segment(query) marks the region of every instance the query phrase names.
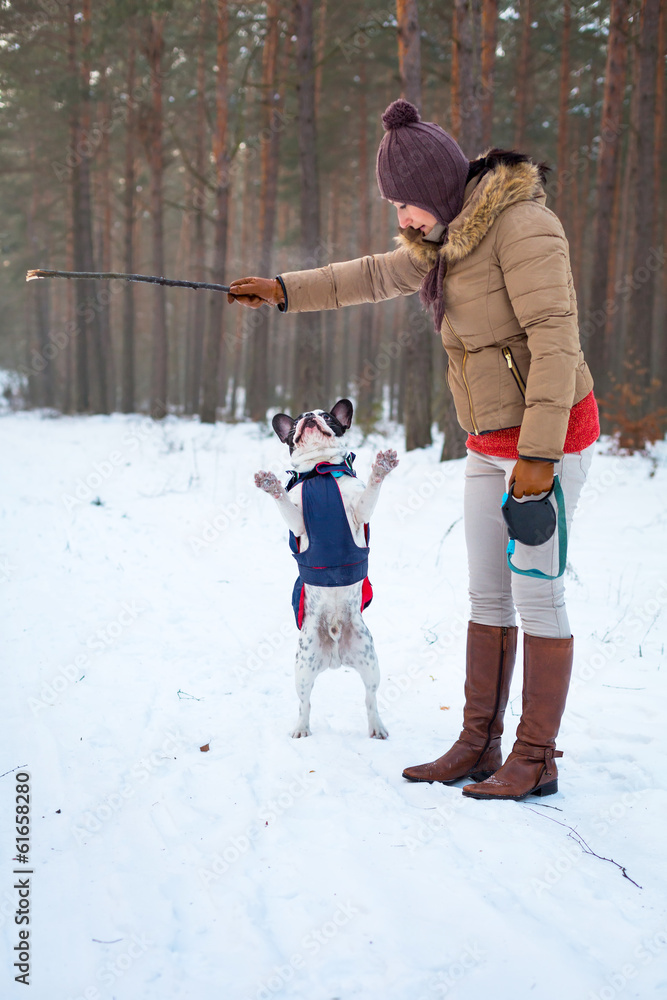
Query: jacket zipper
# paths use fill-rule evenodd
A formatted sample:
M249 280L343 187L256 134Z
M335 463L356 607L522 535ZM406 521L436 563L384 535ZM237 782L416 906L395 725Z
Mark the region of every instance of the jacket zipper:
M474 434L479 434L479 430L475 420L471 393L466 376L465 369L468 352L466 347L462 340L454 330L450 322L446 313L445 312L444 317L452 333L462 345L464 353L462 365L462 375L467 392L469 403L471 420Z
M519 371L510 349L510 348L506 346L501 349L509 368L525 401L526 395L526 385Z

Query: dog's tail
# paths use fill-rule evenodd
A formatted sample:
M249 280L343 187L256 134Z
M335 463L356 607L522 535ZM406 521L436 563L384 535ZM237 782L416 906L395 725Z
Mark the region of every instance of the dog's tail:
M342 631L342 624L337 619L328 623L328 633L331 639L336 643L339 641Z

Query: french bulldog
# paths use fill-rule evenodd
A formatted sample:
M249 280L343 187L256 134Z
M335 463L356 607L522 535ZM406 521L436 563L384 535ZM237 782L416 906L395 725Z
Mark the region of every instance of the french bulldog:
M342 440L352 421L353 409L351 401L341 398L330 411L313 410L294 418L281 412L274 417L271 425L282 442L288 444L294 473L286 489L272 472L260 471L255 474L255 485L273 497L290 531L290 546L300 569L293 595L293 605L300 632L295 668L296 688L299 700L299 715L291 737L296 738L310 736L310 697L316 677L326 669L347 665L357 670L365 685L369 737L384 740L388 735L378 713L376 694L380 679L378 662L371 633L362 618L362 608L369 604L372 593L367 576L369 521L376 505L383 479L399 464L395 450L380 451L372 465L368 486L361 483L352 469L353 458Z

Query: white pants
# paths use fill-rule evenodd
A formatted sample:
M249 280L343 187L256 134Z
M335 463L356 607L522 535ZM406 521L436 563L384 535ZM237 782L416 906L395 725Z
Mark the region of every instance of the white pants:
M554 581L514 574L508 566L506 554L508 532L501 510L502 494L507 491L509 478L517 460L489 456L469 450L465 475L464 516L469 572L469 587L472 621L481 624L506 627L515 625L515 606L519 613L524 633L540 637L569 638L571 634L564 599L564 575ZM568 535L579 496L591 463L594 444L580 452L567 454L554 465L554 471L559 477L564 497ZM533 568L552 575L558 573L558 529L549 541L537 546L525 546L518 542L512 560L517 567L523 569Z

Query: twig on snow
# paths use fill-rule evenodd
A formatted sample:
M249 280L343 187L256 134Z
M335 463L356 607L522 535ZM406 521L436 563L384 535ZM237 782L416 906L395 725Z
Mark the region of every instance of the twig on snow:
M0 774L0 778L5 776L10 773L12 773L17 770L25 768L28 765L20 765L16 767L9 770L1 775Z
M644 888L634 881L627 873L626 868L614 860L600 855L593 851L581 835L577 832L575 828L552 817L546 816L540 813L531 806L527 806L527 808L539 815L566 828L570 831L568 835L577 842L584 852L601 860L611 863L619 869L624 877L641 890Z

